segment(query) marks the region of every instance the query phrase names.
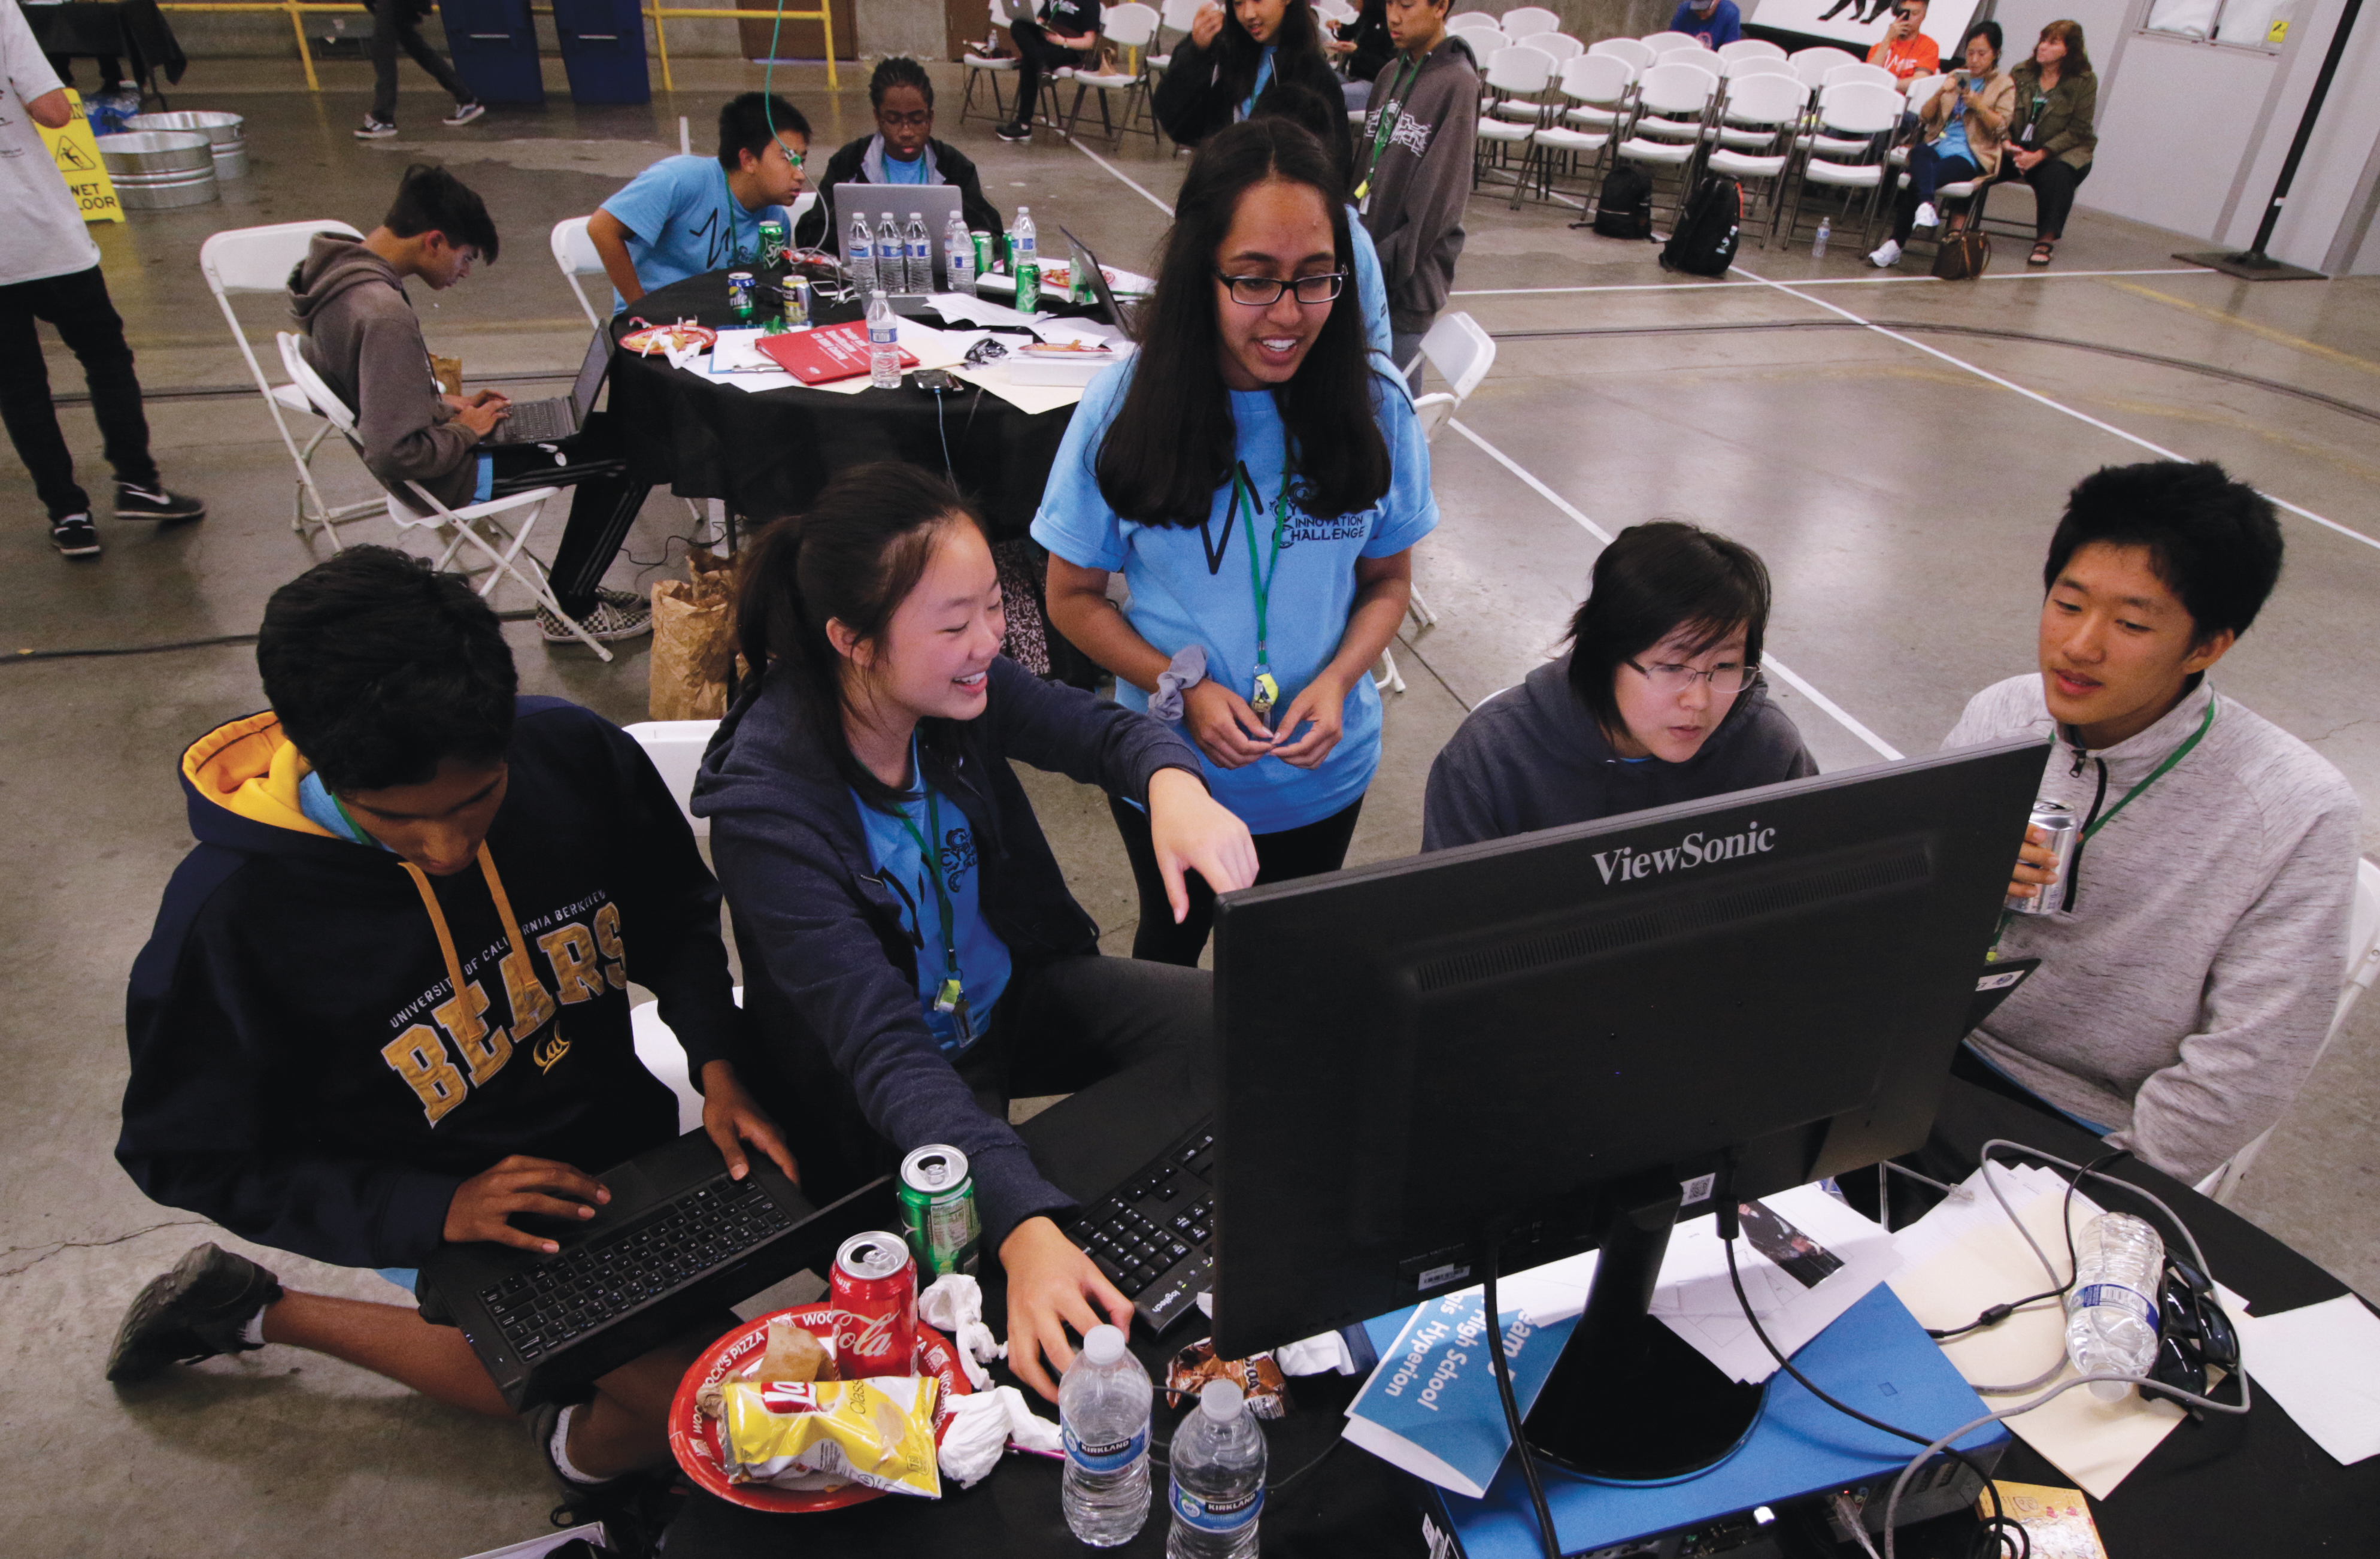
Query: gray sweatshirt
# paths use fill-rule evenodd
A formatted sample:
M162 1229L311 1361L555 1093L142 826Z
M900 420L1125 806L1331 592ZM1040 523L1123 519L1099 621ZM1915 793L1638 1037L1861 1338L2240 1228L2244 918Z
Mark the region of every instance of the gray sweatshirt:
M476 434L454 418L434 380L421 328L395 270L359 241L331 234L318 234L290 278L293 316L308 333L303 354L332 389L355 411L367 465L384 483L418 482L450 507L469 503L476 481Z
M1621 760L1569 683L1570 652L1531 672L1522 684L1476 706L1433 762L1426 794L1423 849L1428 851L1711 797L1815 773L1817 770L1790 717L1767 700L1765 684L1757 680L1740 696L1694 757L1683 764Z
M2358 798L2345 777L2310 747L2203 682L2160 721L2131 739L2096 752L2082 751L2048 714L2039 674L2016 676L1977 693L1943 745L1954 749L2017 737L2057 738L2040 795L2067 803L2082 821L2109 810L2199 727L2212 701L2216 719L2198 746L2086 842L2074 867L2072 907L2046 917L2010 916L1998 947L2002 958L2040 957L2041 967L1971 1038L1980 1054L2011 1078L2063 1111L2113 1127L2107 1140L2186 1182L2201 1180L2277 1121L2304 1084L2343 984L2360 826Z
M1371 107L1355 136L1355 181L1370 183L1360 212L1378 250L1394 331L1407 333L1425 330L1446 300L1465 235L1461 222L1472 184L1481 85L1468 45L1451 34L1432 49L1411 78L1403 56L1392 56L1376 78Z

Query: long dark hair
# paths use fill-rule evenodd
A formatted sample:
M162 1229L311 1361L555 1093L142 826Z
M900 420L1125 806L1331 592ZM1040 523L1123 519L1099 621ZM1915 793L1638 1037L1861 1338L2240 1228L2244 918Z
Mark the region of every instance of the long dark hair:
M943 478L898 461L856 466L835 476L805 513L777 521L759 533L744 568L738 604L740 646L749 666L788 678L808 719L847 785L871 806L896 809L904 793L877 777L851 752L842 719L851 698L844 660L827 635L827 623L838 619L860 639L880 645L895 611L914 588L949 527L966 523L988 534L983 516ZM921 722L921 740L932 740L940 722Z
M1260 94L1250 116L1252 119L1281 118L1299 125L1318 139L1344 186L1349 177L1343 159L1350 149L1343 132L1347 120L1343 99L1327 102L1320 93L1301 82L1275 80Z
M1218 80L1232 104L1244 102L1253 90L1265 45L1257 43L1237 17L1235 7L1225 0L1222 23L1214 46L1220 55ZM1288 0L1281 28L1275 32L1276 79L1280 76L1279 60L1291 54L1303 52L1322 59L1320 30L1308 0Z
M1741 627L1745 635L1745 664L1758 666L1771 600L1770 578L1756 552L1732 540L1681 520L1656 520L1623 530L1596 559L1588 595L1572 619L1568 637L1573 645L1568 676L1572 688L1609 736L1625 730L1613 688L1618 668L1686 627L1695 634L1685 652L1702 654Z
M1306 185L1321 195L1331 220L1338 267L1351 274L1295 376L1272 390L1294 463L1297 502L1308 514L1326 518L1368 509L1388 492L1392 475L1388 449L1377 422L1342 187L1331 159L1315 137L1288 120L1265 118L1232 125L1201 143L1179 193L1175 219L1165 241L1153 296L1139 317L1140 347L1130 386L1100 445L1094 469L1101 493L1117 515L1142 524L1195 527L1209 518L1214 492L1230 480L1236 455L1236 430L1221 370L1214 275L1217 257L1245 192L1270 178Z

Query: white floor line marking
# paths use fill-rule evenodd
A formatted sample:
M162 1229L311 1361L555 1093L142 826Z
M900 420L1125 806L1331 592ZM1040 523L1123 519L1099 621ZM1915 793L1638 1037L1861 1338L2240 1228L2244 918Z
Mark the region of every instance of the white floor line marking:
M1636 284L1473 289L1455 289L1450 296L1460 297L1521 296L1664 290L1700 290L1782 286L1767 282L1699 282L1695 283ZM2020 272L1987 275L1977 279L1986 281L2043 281L2144 275L2216 274L2198 267L2168 268L2027 274ZM1794 282L1795 286L1867 286L1897 284L1945 285L1933 276L1892 275L1815 278Z
M2185 461L2188 457L1902 334L1876 324L1825 299L1808 295L1785 283L1767 281L1739 265L1732 268L1779 291L1841 317L1876 333L2009 390L2168 460ZM2280 508L2380 551L2380 540L2267 493L2263 494Z
M1599 542L1609 546L1613 536L1533 474L1458 419L1450 419L1448 425L1498 462ZM1902 754L1805 679L1774 657L1763 657L1762 670L1772 672L1807 698L1864 744L1888 760L1901 760Z
M1131 189L1151 202L1171 218L1174 213L1173 207L1160 199L1116 166L1073 137L1067 137L1068 143Z

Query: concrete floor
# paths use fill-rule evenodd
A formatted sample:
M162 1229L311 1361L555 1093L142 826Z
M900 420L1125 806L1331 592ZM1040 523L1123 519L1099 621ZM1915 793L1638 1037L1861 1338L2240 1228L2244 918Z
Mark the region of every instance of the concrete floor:
M1756 545L1777 578L1771 652L1801 678L1778 691L1828 770L1935 748L1973 689L2029 667L2041 553L2066 488L2093 468L2164 450L2220 459L2289 505L2289 566L2277 597L2221 673L2221 685L2327 754L2366 798L2365 849L2380 842L2380 724L2361 663L2380 627L2374 417L2237 380L2076 348L2094 344L2187 360L2368 408L2380 402L2380 280L2252 286L2171 262L2178 236L2081 213L2050 275L2024 274L2020 243L1976 286L1876 276L1844 234L1828 259L1749 246L1728 282L1677 281L1641 246L1569 231L1569 212L1475 199L1456 301L1494 332L1632 332L1517 336L1434 455L1444 526L1422 547L1417 578L1443 620L1398 649L1409 691L1390 700L1386 761L1354 843L1357 860L1414 850L1427 762L1473 702L1523 676L1559 633L1603 534L1656 515L1694 518ZM262 703L249 649L20 663L0 673L0 773L11 822L0 842L1 1054L18 1083L0 1104L0 1297L10 1324L0 1426L27 1471L0 1500L0 1550L40 1554L466 1555L540 1531L549 1497L518 1431L462 1417L329 1360L277 1349L203 1366L119 1395L99 1379L106 1341L135 1288L211 1230L144 1200L114 1164L124 977L188 837L173 765L190 737ZM431 342L482 381L575 368L587 327L548 260L543 235L676 144L676 116L692 116L698 149L720 98L761 79L739 63L682 62L680 92L638 109L500 110L461 133L437 128L419 76L407 76L401 140L358 144L366 68L330 64L320 97L302 91L293 62L200 62L173 105L243 112L256 172L220 204L95 230L137 349L166 480L212 500L205 524L165 532L102 521L105 558L69 566L49 552L22 469L0 454L0 566L18 624L7 645L43 650L154 643L252 631L266 594L323 551L290 533L287 459L253 399L162 393L244 384L243 370L196 269L200 239L227 226L330 215L371 227L407 161L443 159L485 194L506 236L506 258L444 298L418 298ZM2240 1208L2372 1296L2380 1285L2380 1004L2371 1004L2333 1050L2242 1190ZM1186 164L1141 145L1095 156L1050 138L1014 148L955 122L953 72L941 131L978 157L990 197L1062 219L1119 263L1140 264ZM1042 779L1034 795L1080 896L1121 948L1135 910L1121 851L1097 796ZM625 723L645 713L641 646L607 666L513 627L527 688L574 697ZM612 578L625 586L677 573L685 506L657 493ZM864 128L865 94L789 68L776 79L814 117L820 153ZM378 1278L270 1256L288 1282L362 1297L396 1297ZM87 410L64 417L91 483L104 477ZM2027 333L2030 342L1926 332L1945 324ZM246 311L253 333L276 327L277 306L260 298ZM53 342L59 389L79 380Z

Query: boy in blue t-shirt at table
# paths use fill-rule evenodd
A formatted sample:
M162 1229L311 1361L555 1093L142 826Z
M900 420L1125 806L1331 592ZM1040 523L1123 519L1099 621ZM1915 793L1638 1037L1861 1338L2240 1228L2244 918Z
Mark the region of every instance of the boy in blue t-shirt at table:
M720 110L717 159L683 155L663 158L647 168L589 218L589 235L615 289L615 313L637 302L645 293L678 281L758 260L759 223L772 219L792 227L786 206L803 189L802 168L810 132L807 118L784 98L749 91L732 100Z

